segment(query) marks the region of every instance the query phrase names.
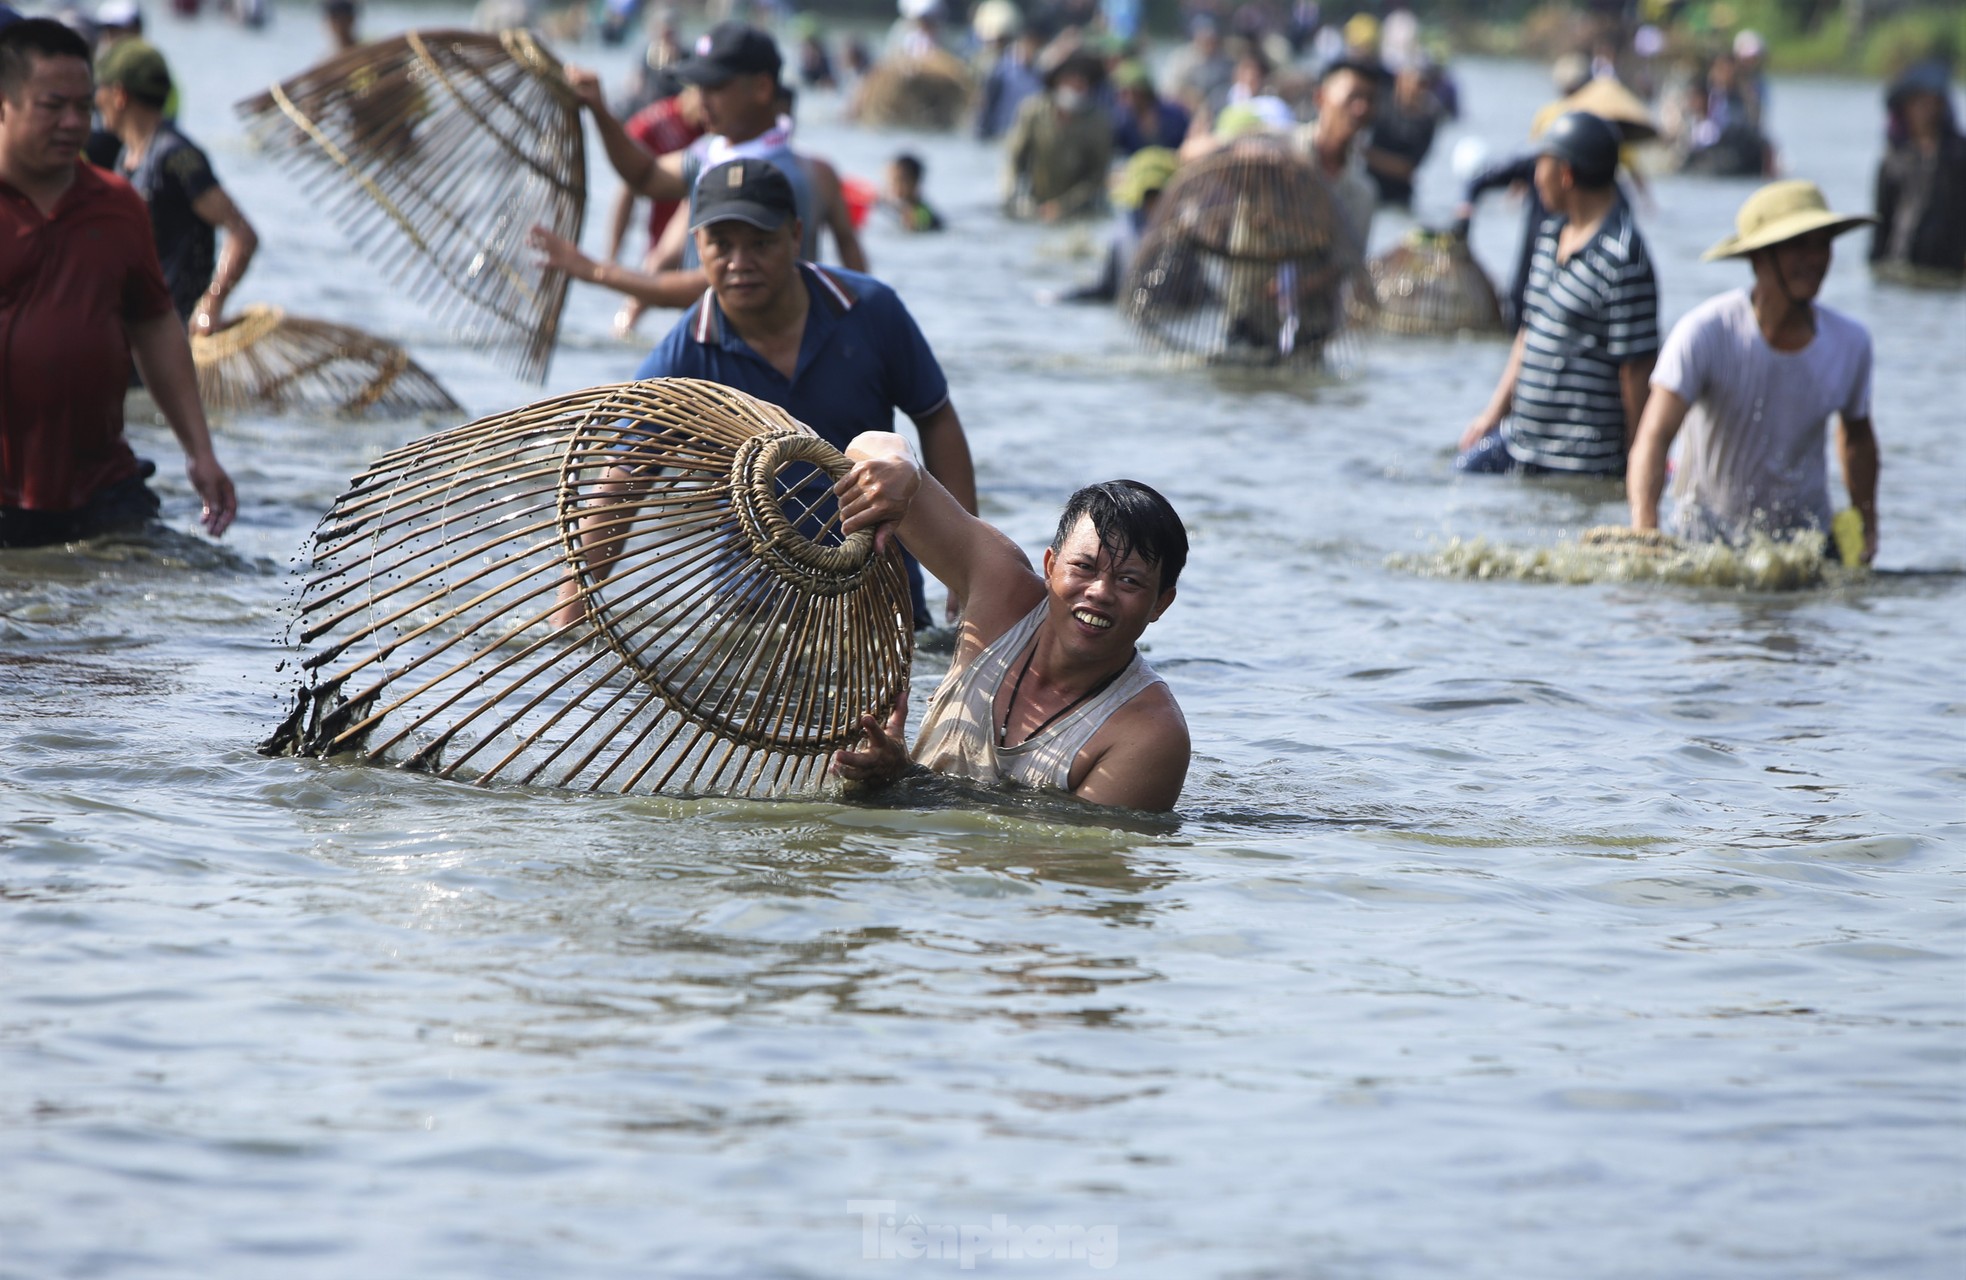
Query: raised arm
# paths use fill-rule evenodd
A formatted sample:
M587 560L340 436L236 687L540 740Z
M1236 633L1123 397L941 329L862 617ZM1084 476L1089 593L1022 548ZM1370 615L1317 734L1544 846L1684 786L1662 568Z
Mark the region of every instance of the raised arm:
M213 538L222 535L236 514L236 497L231 480L216 458L198 391L187 336L175 312L169 310L126 327L131 350L138 371L186 455L186 473L203 503L202 521Z
M1473 205L1486 192L1495 188L1533 181L1537 157L1533 154L1516 156L1489 166L1476 174L1467 182L1463 194L1463 203Z
M223 231L224 239L209 287L199 300L191 318L192 330L201 333L211 332L222 316L225 302L250 265L259 243L255 230L222 188L213 186L192 202L192 209L202 221Z
M566 78L574 94L593 116L610 163L625 184L637 191L658 200L681 200L687 196L687 188L682 179L679 160L673 166L660 161L627 134L624 124L609 110L597 75L590 70L569 66L566 70Z
M1668 451L1691 406L1676 393L1654 383L1646 402L1644 412L1628 458L1626 483L1633 528L1641 531L1658 529L1658 509L1664 486Z
M1030 610L1043 593L1043 584L1026 557L1011 539L964 508L936 478L917 465L902 437L887 432L868 432L856 437L845 452L853 469L835 485L847 533L890 524L925 568L967 604L966 625L985 635L997 635Z

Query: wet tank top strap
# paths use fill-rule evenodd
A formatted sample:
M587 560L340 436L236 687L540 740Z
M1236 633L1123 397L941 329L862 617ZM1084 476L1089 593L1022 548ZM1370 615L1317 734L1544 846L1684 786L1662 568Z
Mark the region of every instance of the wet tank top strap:
M1139 653L1111 685L1032 738L1009 749L998 747L994 704L1000 688L1035 635L1048 607L1042 602L965 666L953 667L932 698L914 747L914 760L935 771L987 784L1008 781L1031 787L1069 790L1071 768L1079 753L1112 714L1159 679Z

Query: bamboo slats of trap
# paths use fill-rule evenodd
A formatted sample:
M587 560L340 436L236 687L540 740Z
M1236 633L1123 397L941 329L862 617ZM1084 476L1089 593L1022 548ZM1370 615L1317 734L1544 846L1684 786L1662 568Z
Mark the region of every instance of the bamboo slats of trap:
M1372 305L1363 305L1367 297L1363 290L1353 300L1354 322L1381 332L1408 335L1441 335L1459 332L1502 333L1506 330L1496 290L1459 235L1415 229L1401 244L1372 259L1367 265Z
M249 411L391 416L461 412L461 407L402 347L346 326L289 315L276 307L250 306L212 334L193 334L190 343L201 397L207 410L221 415Z
M967 115L974 89L974 76L964 61L938 49L921 54L897 53L882 60L870 70L859 91L856 109L858 119L871 126L946 132L958 128Z
M1137 335L1153 351L1215 364L1274 365L1330 362L1348 321L1347 296L1358 290L1362 249L1332 191L1306 160L1278 139L1246 138L1182 168L1164 190L1123 288L1119 302Z
M811 789L834 752L856 741L860 715L888 716L905 692L912 653L912 607L898 552L873 553L868 530L842 539L829 477L846 469L841 454L781 410L712 383L669 378L578 391L427 437L377 460L336 503L315 534L295 629L306 683L268 749L321 756L350 752L452 777L614 790L773 795Z
M563 273L543 268L525 240L535 222L578 241L586 201L584 139L578 106L555 59L527 32L414 31L350 49L238 105L255 139L296 172L328 216L344 228L384 271L429 305L463 342L498 355L523 379L544 381L568 283Z

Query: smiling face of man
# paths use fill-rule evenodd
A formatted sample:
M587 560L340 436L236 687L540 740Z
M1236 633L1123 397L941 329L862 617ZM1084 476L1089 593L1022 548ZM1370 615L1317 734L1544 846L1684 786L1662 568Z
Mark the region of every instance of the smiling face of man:
M1083 516L1056 548L1044 551L1043 565L1051 618L1069 649L1115 659L1130 652L1147 626L1161 615L1174 599L1174 589L1160 590L1160 568L1134 548L1118 560L1102 541L1090 515Z

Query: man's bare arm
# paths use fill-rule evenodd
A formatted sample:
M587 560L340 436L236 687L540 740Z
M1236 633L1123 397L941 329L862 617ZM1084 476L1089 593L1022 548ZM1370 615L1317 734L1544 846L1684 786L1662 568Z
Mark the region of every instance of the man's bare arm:
M1619 365L1620 391L1624 409L1624 453L1629 458L1649 395L1651 374L1656 363L1656 354L1650 353Z
M1628 459L1626 484L1633 529L1644 531L1658 529L1658 506L1663 493L1668 451L1691 406L1677 394L1661 386L1653 386Z
M1839 415L1836 439L1839 459L1853 506L1863 516L1865 538L1863 560L1867 565L1875 558L1878 541L1877 483L1881 464L1880 452L1870 417L1846 418Z
M200 299L191 319L192 328L199 333L209 332L221 320L225 302L250 265L259 243L255 230L222 188L213 186L192 203L192 209L205 223L224 231L224 240L209 287Z
M618 192L611 207L605 260L609 262L618 261L625 242L635 206L639 196L633 188L624 185Z
M686 197L687 189L682 179L680 159L666 156L664 160L676 159L675 165L663 163L626 133L625 125L609 110L597 75L589 69L566 67L566 78L576 97L593 117L611 166L629 188L659 200L680 200Z
M965 433L951 401L946 400L938 409L914 421L920 436L923 461L927 469L951 494L966 511L973 515L978 512L973 464ZM954 622L962 613L965 599L952 588L946 603L946 621Z
M126 327L132 356L144 383L186 455L186 473L204 505L202 515L205 528L215 538L223 534L236 515L236 497L231 480L217 460L199 394L188 339L175 311L167 310L159 315Z
M890 524L926 569L969 605L968 620L981 634L996 635L1030 610L1043 593L1043 585L1024 553L1005 535L967 510L931 475L915 463L904 440L892 433L868 432L856 437L845 452L854 468L835 485L847 532Z
M1078 798L1091 803L1157 811L1171 810L1179 799L1191 758L1191 743L1186 722L1173 698L1163 692L1143 694L1118 712L1102 733L1113 734L1113 745L1101 755L1072 793Z
M956 500L966 512L974 515L978 511L973 463L964 430L952 402L947 400L938 408L914 421L920 437L923 462L927 470Z
M1526 349L1527 327L1516 335L1507 363L1488 404L1463 432L1458 446L1462 451L1471 448L1485 436L1497 430L1510 410Z
M646 273L609 262L600 262L581 253L572 242L542 226L535 226L529 239L533 246L541 251L545 265L576 279L615 290L651 306L680 309L690 306L701 296L708 281L700 269Z

